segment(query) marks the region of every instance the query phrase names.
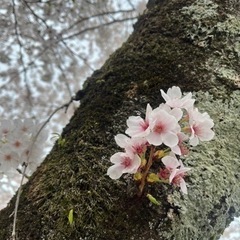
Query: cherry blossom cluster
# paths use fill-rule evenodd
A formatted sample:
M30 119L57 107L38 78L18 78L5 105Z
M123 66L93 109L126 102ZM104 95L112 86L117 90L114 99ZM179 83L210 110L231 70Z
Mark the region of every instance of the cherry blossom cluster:
M41 126L40 124L36 124L30 119L23 119L25 120L17 119L11 120L1 120L0 123L0 175L4 175L9 176L16 170L21 171L22 167L27 164L28 174L33 172L42 160L43 152L43 146L47 140L47 136L46 131L41 131L41 133L36 137Z
M189 152L191 146L196 146L202 141L209 141L214 138L214 133L212 129L214 125L213 121L206 112L202 113L194 106L195 99L192 98L192 93L183 96L180 87L174 86L168 89L166 93L162 90L160 90L165 103L160 104L157 108L153 109L149 103L146 108L145 118L138 116L130 116L127 120L127 128L124 134L119 134L115 136L115 140L118 146L124 149L124 151L115 153L109 160L115 165L110 166L107 172L111 179L118 179L125 173L134 174L134 180L138 182L139 191L138 195L142 196L145 185L158 182L168 183L180 188L183 193L187 194L187 190L186 183L184 179L190 168L184 166L182 160Z

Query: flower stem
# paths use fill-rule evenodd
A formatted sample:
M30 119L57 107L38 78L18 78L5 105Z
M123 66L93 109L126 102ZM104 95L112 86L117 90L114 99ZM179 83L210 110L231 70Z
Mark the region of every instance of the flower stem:
M156 147L152 146L151 147L149 158L145 169L142 176L140 186L139 184L139 189L138 196L141 197L143 192L144 186L145 188L146 178L147 176L150 168L152 165L153 161L152 161L154 153L155 148Z

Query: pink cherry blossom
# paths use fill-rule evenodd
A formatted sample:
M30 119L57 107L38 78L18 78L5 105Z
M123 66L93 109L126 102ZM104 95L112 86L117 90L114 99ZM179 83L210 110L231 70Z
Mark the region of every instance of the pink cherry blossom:
M123 134L118 134L115 136L115 140L119 147L124 148L127 152L131 152L135 154L139 154L140 155L146 151L146 148L148 143L146 139L144 138L130 138Z
M115 164L108 168L107 174L113 179L119 179L123 173L140 173L133 177L137 181L141 180L139 186L139 191L138 195L141 196L145 185L148 183L149 177L152 173L155 177L155 171L158 167L157 180L161 178L163 182L167 182L180 188L183 193L187 195L187 188L185 180L186 173L191 169L184 166L181 160L177 159L175 154L180 156L187 155L189 151L188 147L189 143L193 146L197 145L201 141L209 141L214 137L214 133L212 129L214 125L213 121L207 113L199 113L197 109L193 106L195 101L192 97L192 93L183 96L179 87L174 86L165 92L161 89L161 94L166 102L159 105L159 107L152 109L150 105L147 105L145 118L138 116L130 116L127 121L128 128L125 132L128 136L121 134L115 135L116 144L125 150L125 152L119 152L113 155L110 160ZM159 162L160 158L164 166Z
M195 101L195 99L192 99L192 93L188 93L186 96L182 97L182 93L180 88L175 86L172 86L174 87L168 89L166 94L161 88L161 94L164 99L165 100L167 105L173 108L185 108L187 109L192 107Z
M168 170L173 171L171 170L175 169L180 166L180 162L178 160L175 156L176 155L171 156L170 155L163 157L162 160L163 163Z
M34 123L32 119L28 118L26 119L15 119L13 120L14 126L15 127L14 130L16 132L18 132L22 134L32 134L33 126L34 128Z
M12 121L2 120L0 123L1 125L0 130L2 134L0 137L1 142L0 151L0 171L4 170L4 174L8 175L11 170L18 167L24 163L24 162L28 164L28 171L31 169L32 173L39 164L42 159L43 153L43 146L47 139L46 129L43 129L36 139L36 134L40 128L40 124L34 124L32 120L28 119L20 120L22 119L15 119Z
M16 169L19 165L19 157L17 153L13 151L12 151L10 147L5 147L0 150L0 171L5 173L10 170L12 169Z
M170 107L166 104L163 103L159 105L159 108L166 111L167 112L171 115L175 117L177 121L180 121L181 118L182 120L183 112L180 108L172 108Z
M11 130L12 132L13 126L13 124L11 120L7 120L3 119L2 121L1 119L0 131L0 135L1 133L2 137L7 135Z
M21 154L23 150L29 142L29 137L24 134L23 134L20 132L11 132L11 134L8 134L8 135L6 139L7 142L9 147L11 147L12 151L14 151L18 154Z
M110 160L111 162L115 164L114 165L108 168L107 175L109 175L109 177L113 179L117 179L120 178L123 173L136 173L141 163L141 161L140 157L136 154L131 153L127 152L126 153L120 152L116 153L110 158Z
M203 114L198 111L198 109L191 109L189 112L189 121L191 132L190 140L190 144L193 146L195 146L199 144L199 140L202 141L208 141L212 140L215 134L214 133L212 129L212 128L214 125L213 121L210 117L206 112L204 113Z
M187 194L187 190L186 183L184 179L184 176L187 174L185 173L191 169L189 168L184 167L182 161L180 160L178 161L175 157L169 156L165 156L167 157L162 158L162 162L163 162L167 170L170 174L169 175L169 183L171 183L175 185L180 187L181 191L186 194ZM161 174L161 175L165 176L162 174Z
M148 135L150 131L149 126L149 116L152 111L150 104L147 104L146 113L145 119L144 119L139 116L130 116L127 121L127 125L128 127L125 133L132 137L144 137Z
M167 146L171 147L176 146L178 142L178 138L177 134L180 130L180 127L175 117L171 115L167 112L166 111L159 108L155 108L151 113L149 119L149 123L150 131L149 135L146 136L146 138L150 144L157 146L161 145L163 143Z

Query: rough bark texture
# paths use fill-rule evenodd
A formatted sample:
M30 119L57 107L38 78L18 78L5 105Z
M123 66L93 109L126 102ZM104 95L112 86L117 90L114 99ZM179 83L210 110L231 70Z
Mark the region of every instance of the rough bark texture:
M177 240L194 239L204 240L217 239L235 215L239 214L240 189L239 185L240 171L239 147L240 137L239 103L240 99L240 69L239 65L240 47L239 40L240 32L239 5L238 0L171 0L149 2L149 8L139 19L131 36L126 43L110 57L103 67L87 80L84 89L85 95L81 101L81 105L65 129L62 136L67 142L62 146L56 144L49 155L24 187L21 199L17 227L19 239L113 239L160 240L173 239ZM127 116L144 112L147 102L156 108L162 101L159 91L160 87L165 90L176 84L185 91L194 91L199 109L208 112L214 120L216 136L214 141L197 146L184 163L193 169L187 180L189 192L187 196L181 194L178 189L173 190L168 184L152 186L150 190L161 202L160 206L151 205L146 198L136 198L136 188L128 177L123 177L118 181L111 180L105 173L110 164L109 159L117 150L113 135L125 132ZM0 239L9 239L13 218L8 216L13 212L15 197L0 214ZM70 226L67 219L70 209L74 209L74 225Z

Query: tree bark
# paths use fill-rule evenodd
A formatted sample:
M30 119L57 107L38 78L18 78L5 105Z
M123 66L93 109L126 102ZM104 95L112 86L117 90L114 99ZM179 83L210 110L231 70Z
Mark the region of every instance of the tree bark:
M172 239L178 240L193 239L205 240L217 239L235 215L239 215L240 188L238 184L240 176L239 144L240 140L240 90L240 70L239 63L240 49L239 38L240 34L239 3L233 0L171 0L149 1L148 8L135 24L133 33L125 44L111 56L101 69L97 71L86 81L80 106L63 132L62 137L66 141L64 145L55 144L51 152L23 188L18 215L17 232L19 239L127 239L161 240ZM185 160L186 165L192 168L187 179L189 195L182 195L180 191L166 184L151 186L149 190L161 202L160 206L152 205L146 197L137 198L137 188L131 180L131 176L125 176L115 182L106 175L107 168L111 165L108 158L118 150L114 140L114 135L125 132L127 117L144 111L148 102L156 108L163 100L158 89L166 89L175 85L186 91L193 91L196 96L198 109L209 113L214 120L216 136L213 141L198 145ZM13 219L11 215L14 208L15 196L6 208L0 212L0 239L10 239ZM67 215L73 209L74 224L70 226Z

